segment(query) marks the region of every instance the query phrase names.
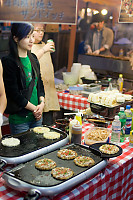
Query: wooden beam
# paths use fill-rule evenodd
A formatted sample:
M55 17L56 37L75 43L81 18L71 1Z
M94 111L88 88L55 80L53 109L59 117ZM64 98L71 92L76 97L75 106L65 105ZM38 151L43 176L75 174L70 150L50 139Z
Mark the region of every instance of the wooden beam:
M68 60L68 64L67 71L70 72L71 71L71 67L73 63L74 53L75 44L76 34L76 25L72 25L71 27L70 36L69 45Z

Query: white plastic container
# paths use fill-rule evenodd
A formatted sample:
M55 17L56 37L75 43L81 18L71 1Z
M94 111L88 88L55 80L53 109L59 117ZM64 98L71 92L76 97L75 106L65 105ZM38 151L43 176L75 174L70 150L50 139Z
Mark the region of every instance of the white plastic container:
M78 83L78 77L76 76L77 75L71 72L64 72L62 73L63 75L63 79L65 84L68 85L74 85Z
M97 78L94 72L92 70L88 75L87 79L88 78L90 80L97 80Z
M78 81L77 82L78 84L79 79L79 75L81 68L81 63L73 63L73 64L71 68L71 72L74 73L77 78Z
M82 84L83 83L81 78L83 77L88 78L89 77L89 73L92 72L92 71L89 65L82 65L82 66L79 73L79 83Z
M73 73L77 73L79 76L79 74L81 67L81 63L73 63L73 64L71 68L71 72Z

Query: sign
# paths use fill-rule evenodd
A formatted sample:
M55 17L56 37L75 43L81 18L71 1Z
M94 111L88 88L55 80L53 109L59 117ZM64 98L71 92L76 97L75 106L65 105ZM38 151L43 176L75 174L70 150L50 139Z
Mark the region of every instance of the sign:
M131 0L121 0L121 7L119 15L119 23L133 23L133 1Z
M0 3L0 21L17 21L22 22L20 21L37 22L52 23L61 24L65 23L66 24L74 24L76 23L77 9L77 1L79 0L1 0Z

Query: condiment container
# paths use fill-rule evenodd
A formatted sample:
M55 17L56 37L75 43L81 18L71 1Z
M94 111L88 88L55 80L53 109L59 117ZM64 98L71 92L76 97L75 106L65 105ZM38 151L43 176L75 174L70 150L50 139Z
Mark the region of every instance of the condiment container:
M80 112L78 112L75 117L75 119L79 121L80 125L82 125L82 113Z
M71 144L72 131L72 126L76 124L79 124L79 121L74 118L74 119L69 122L69 141Z
M130 131L129 141L129 145L132 146L133 146L133 131Z
M76 144L78 144L76 143L81 144L82 130L82 126L78 124L76 124L72 126L72 138L71 139L72 143Z
M119 74L119 77L117 81L120 94L121 92L122 94L123 88L123 75L121 74Z

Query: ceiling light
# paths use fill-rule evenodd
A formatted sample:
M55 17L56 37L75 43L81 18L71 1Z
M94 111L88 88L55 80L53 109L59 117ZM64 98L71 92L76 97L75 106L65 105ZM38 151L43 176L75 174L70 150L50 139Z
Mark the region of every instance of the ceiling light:
M97 10L93 10L93 13L94 15L99 13L99 11Z
M87 8L87 13L90 13L91 11L91 9L89 8Z
M102 15L107 15L108 11L105 9L104 8L101 12Z

